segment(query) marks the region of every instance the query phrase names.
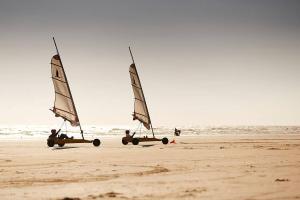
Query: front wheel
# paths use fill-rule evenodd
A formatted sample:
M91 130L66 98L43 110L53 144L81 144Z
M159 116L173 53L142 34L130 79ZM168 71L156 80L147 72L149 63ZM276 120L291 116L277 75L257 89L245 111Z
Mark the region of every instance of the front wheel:
M53 147L55 144L54 140L52 139L48 139L47 142L48 147Z
M65 144L66 143L62 143L57 145L60 147L63 147Z
M124 137L122 140L122 144L125 145L129 144L128 143L128 142Z
M94 139L93 141L93 145L97 147L97 145L98 147L101 143L99 139Z
M137 138L133 138L132 141L133 145L138 145L139 143L139 139Z
M169 141L168 138L164 137L162 140L162 143L166 145L166 143L167 145Z

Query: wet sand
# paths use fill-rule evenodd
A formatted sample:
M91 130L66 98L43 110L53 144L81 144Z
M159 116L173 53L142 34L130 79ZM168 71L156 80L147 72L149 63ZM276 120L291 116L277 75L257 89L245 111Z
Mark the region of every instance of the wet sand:
M176 144L163 145L159 142L144 143L138 146L129 145L125 146L121 144L120 138L102 138L102 143L100 147L94 147L90 144L81 144L67 145L62 148L47 148L45 140L8 140L0 142L0 199L120 199L233 199L241 200L280 199L300 199L300 135L286 135L240 135L184 137L176 137Z

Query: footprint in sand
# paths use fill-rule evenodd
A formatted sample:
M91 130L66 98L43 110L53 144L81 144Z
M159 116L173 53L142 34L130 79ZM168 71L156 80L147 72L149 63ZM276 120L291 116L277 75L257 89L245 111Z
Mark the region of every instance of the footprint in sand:
M74 198L70 197L66 197L62 199L57 199L60 200L80 200L80 198L75 198L77 197Z
M277 182L287 182L291 180L287 179L280 179L278 178L274 181Z
M106 198L108 197L109 198L121 197L119 196L123 194L122 193L112 192L108 192L108 193L97 195L98 196L93 195L89 195L88 198L89 199Z
M198 195L196 194L199 194L207 191L207 189L205 188L200 187L202 188L187 189L185 190L181 196L182 197L194 197Z

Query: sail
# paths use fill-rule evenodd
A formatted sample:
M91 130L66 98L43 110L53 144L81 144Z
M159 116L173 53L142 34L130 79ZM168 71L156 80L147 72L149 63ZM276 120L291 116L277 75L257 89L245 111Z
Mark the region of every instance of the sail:
M151 122L147 107L146 102L144 97L142 88L141 84L136 68L135 63L131 64L129 70L131 81L132 86L135 99L134 103L134 107L133 120L137 120L136 119L143 123L143 124L149 131Z
M60 55L54 55L51 60L51 66L52 78L54 86L55 92L55 100L54 105L52 110L55 114L56 117L61 117L66 120L70 122L72 126L77 126L79 125L79 121L74 104L69 86L67 80L66 75L63 68L61 60L59 56Z

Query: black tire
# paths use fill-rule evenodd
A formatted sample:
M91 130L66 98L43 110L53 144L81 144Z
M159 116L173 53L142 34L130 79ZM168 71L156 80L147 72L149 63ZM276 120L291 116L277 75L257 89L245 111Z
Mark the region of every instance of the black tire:
M55 144L54 140L52 139L48 139L47 142L48 147L53 147Z
M170 143L169 142L168 138L164 137L162 140L162 143L166 145L166 144Z
M99 139L94 139L93 141L93 145L96 147L98 147L101 143Z
M137 138L133 138L132 141L133 146L134 145L138 145L139 143L139 139Z
M128 143L128 141L124 138L122 138L122 143L123 145L127 145Z
M66 143L62 143L57 145L60 147L63 147L65 144Z

